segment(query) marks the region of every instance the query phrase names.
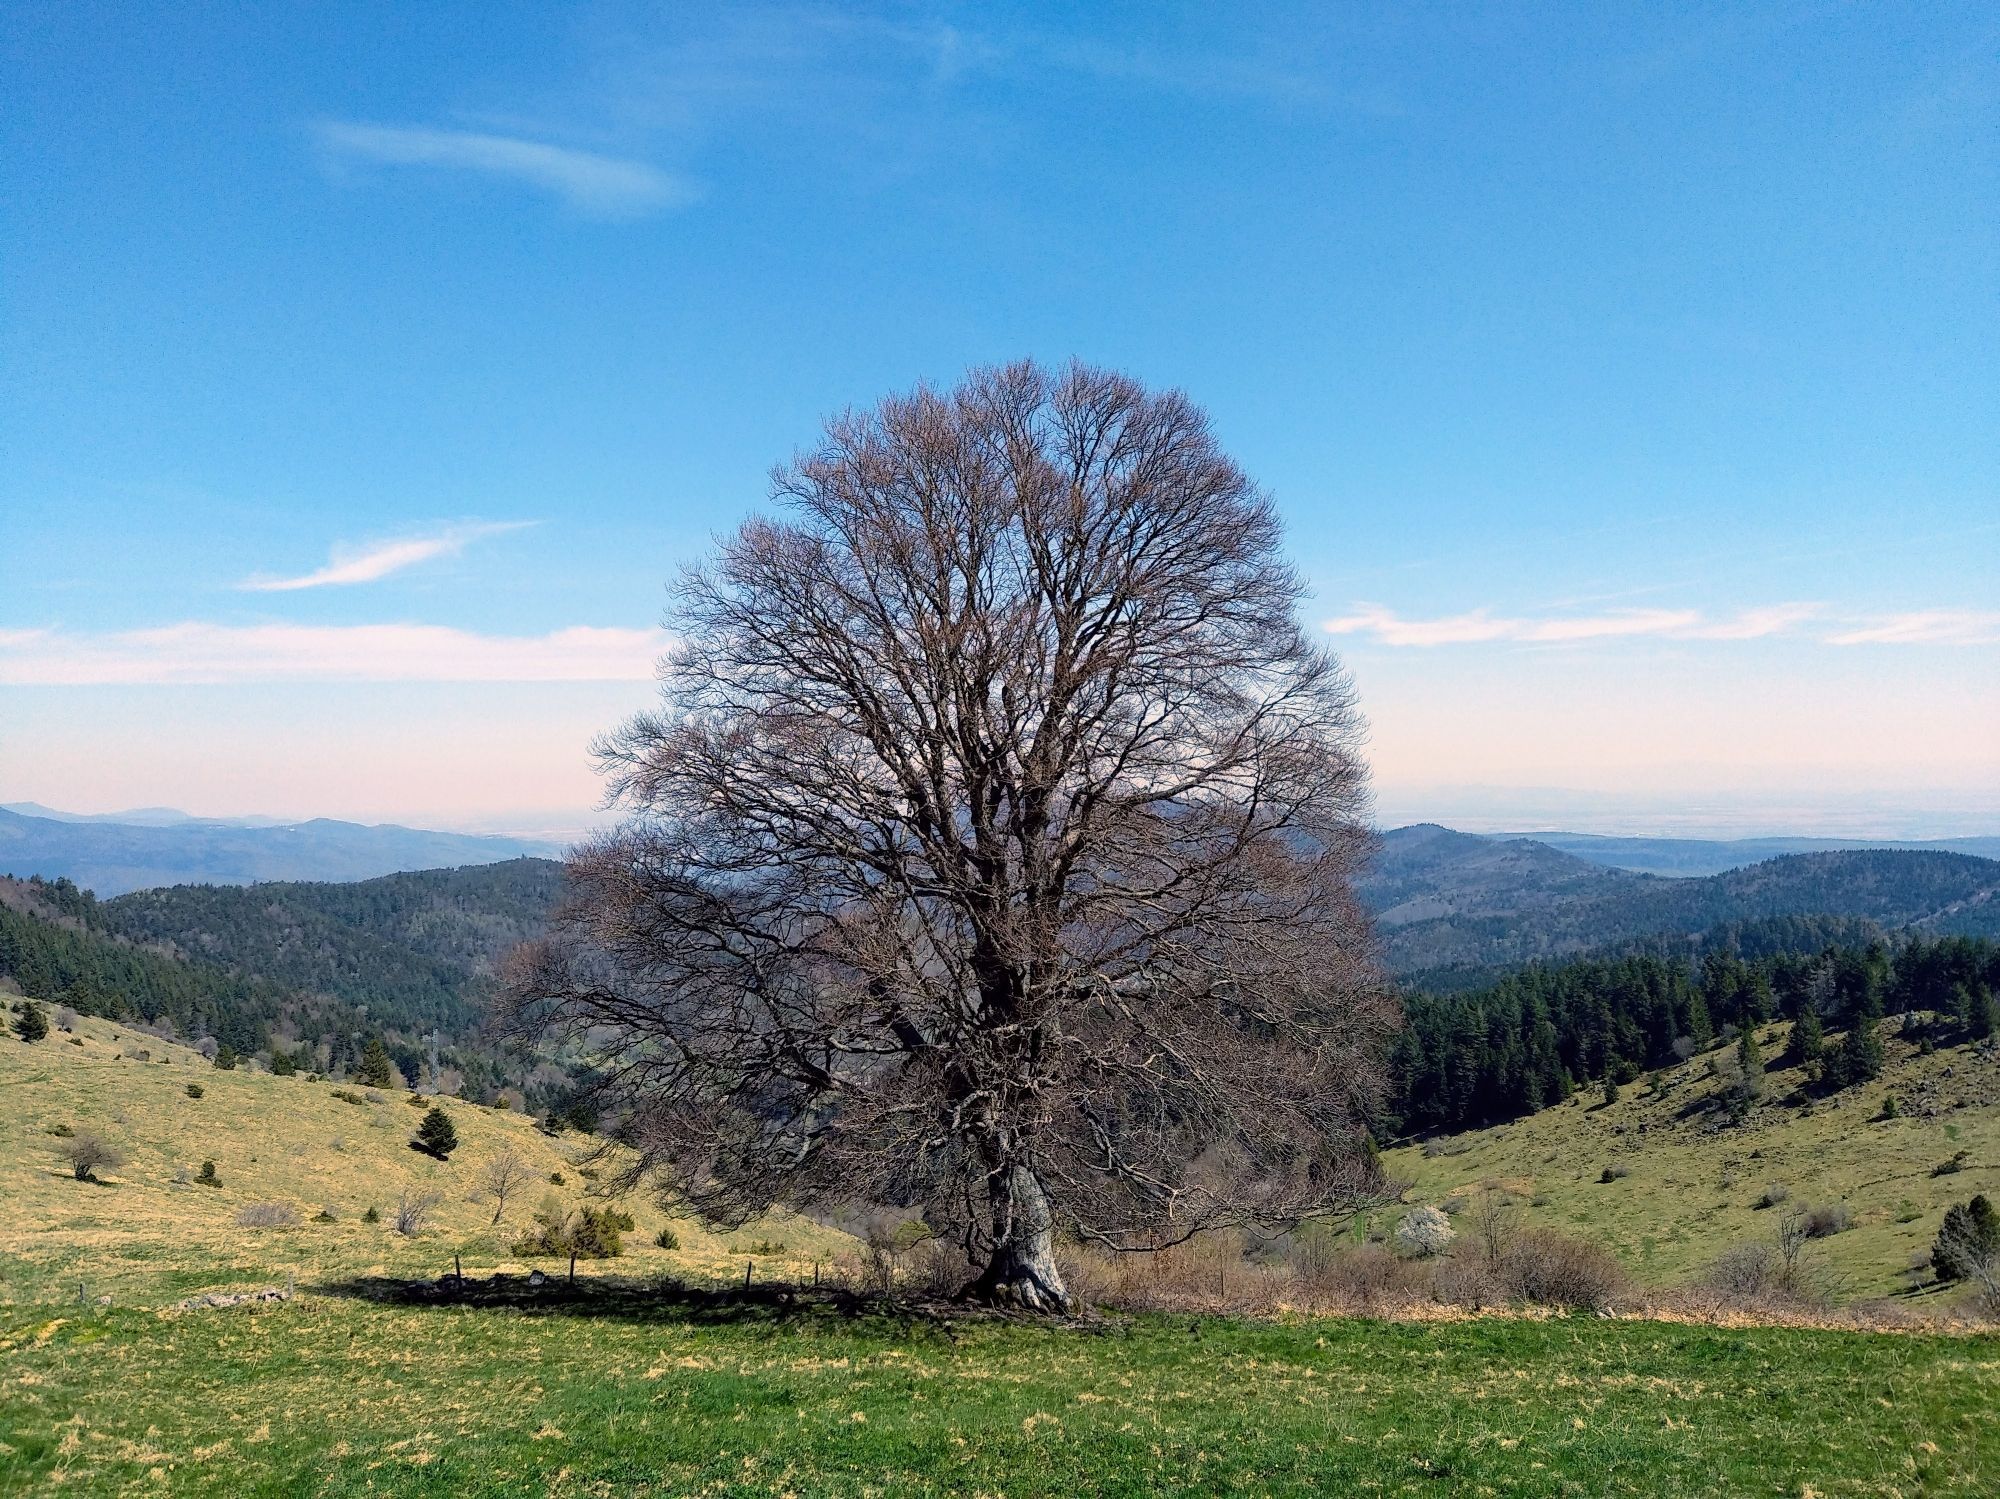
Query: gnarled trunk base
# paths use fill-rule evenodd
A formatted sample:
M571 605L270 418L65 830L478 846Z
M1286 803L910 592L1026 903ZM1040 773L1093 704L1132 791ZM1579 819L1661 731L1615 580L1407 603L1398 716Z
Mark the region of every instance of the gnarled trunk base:
M1053 1221L1044 1192L1031 1170L1017 1165L996 1173L989 1188L993 1211L994 1245L983 1272L960 1293L963 1299L1009 1309L1053 1314L1072 1310L1074 1302L1063 1283L1054 1255Z

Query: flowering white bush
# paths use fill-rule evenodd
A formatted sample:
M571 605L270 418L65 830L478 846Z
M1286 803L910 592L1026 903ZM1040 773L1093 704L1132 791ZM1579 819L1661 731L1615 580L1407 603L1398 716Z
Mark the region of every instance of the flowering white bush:
M1402 1219L1394 1233L1394 1242L1399 1251L1412 1257L1428 1257L1443 1251L1455 1237L1455 1231L1446 1214L1435 1206L1426 1205L1415 1208Z

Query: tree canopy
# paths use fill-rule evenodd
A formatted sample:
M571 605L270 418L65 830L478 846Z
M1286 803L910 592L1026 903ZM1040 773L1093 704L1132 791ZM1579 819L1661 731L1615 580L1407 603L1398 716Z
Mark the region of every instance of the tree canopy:
M1053 372L1024 362L843 416L775 479L785 516L751 521L679 585L669 625L681 643L662 664L663 702L600 746L627 821L572 859L573 898L517 977L523 1019L595 1046L643 1168L712 1220L739 1221L773 1203L859 1200L912 1205L984 1268L971 1293L1036 1308L1067 1302L1050 1248L1056 1230L1127 1249L1159 1246L1222 1223L1283 1223L1357 1202L1376 1184L1364 1131L1395 1006L1377 977L1349 878L1367 849L1360 721L1347 677L1295 618L1302 584L1281 558L1276 515L1185 397L1080 365Z

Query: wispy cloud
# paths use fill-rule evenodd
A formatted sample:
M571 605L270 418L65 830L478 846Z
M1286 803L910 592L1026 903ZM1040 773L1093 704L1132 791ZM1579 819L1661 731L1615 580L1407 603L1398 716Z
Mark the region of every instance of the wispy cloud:
M188 622L165 627L119 632L10 631L0 637L0 685L41 686L196 684L267 682L546 682L639 681L649 679L670 638L660 631L578 626L532 636L491 635L420 623L322 627L275 624L241 626Z
M285 578L250 578L236 585L241 591L282 592L329 586L356 585L375 581L426 561L457 554L474 541L538 524L530 521L457 524L428 534L355 546L335 545L328 564L307 574Z
M462 170L517 182L545 191L582 215L610 219L634 218L662 211L691 200L694 194L690 184L645 162L584 151L513 136L445 129L327 121L317 124L316 137L331 160L394 167L425 167Z
M1880 616L1826 637L1828 643L1836 645L1884 644L1945 644L1968 645L2000 643L2000 611L1935 609Z
M1326 621L1323 628L1336 635L1366 635L1391 646L1427 647L1492 642L1563 643L1626 637L1681 639L1744 640L1788 633L1820 613L1818 604L1792 603L1744 610L1715 619L1693 609L1631 609L1540 617L1497 615L1484 609L1429 619L1407 619L1380 605L1359 604L1351 614Z

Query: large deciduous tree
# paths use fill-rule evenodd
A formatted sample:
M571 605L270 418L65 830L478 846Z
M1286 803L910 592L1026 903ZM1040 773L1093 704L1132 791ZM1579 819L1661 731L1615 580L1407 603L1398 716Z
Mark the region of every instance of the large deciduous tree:
M1070 1303L1053 1255L1058 1232L1121 1249L1154 1249L1216 1226L1277 1226L1356 1205L1379 1184L1361 1121L1378 1091L1383 1040L1396 1019L1348 880L1368 846L1360 721L1347 677L1296 620L1302 584L1283 560L1273 507L1217 445L1196 406L1109 372L1019 363L844 416L774 480L785 518L752 520L678 584L660 706L599 744L625 822L573 855L568 905L513 975L518 1016L581 1041L599 1058L641 1170L709 1219L737 1223L772 1205L859 1200L912 1206L983 1268L968 1295L1039 1310Z

